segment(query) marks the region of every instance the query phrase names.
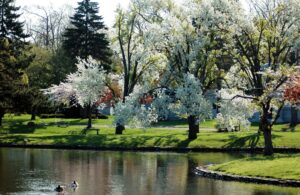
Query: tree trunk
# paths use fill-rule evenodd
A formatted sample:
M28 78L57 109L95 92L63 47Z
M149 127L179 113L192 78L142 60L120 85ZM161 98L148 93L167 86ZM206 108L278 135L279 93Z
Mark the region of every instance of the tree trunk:
M121 135L123 131L124 129L125 131L125 127L123 125L117 124L116 127L115 134L117 135Z
M264 138L265 144L264 151L264 155L269 156L273 155L273 149L272 140L271 129L269 128L265 129L264 128L263 134L264 132Z
M264 155L269 156L273 155L274 151L273 153L272 137L271 132L271 127L268 120L268 106L267 106L263 108L263 110L260 122L262 133L263 131L265 145L264 150Z
M4 110L0 109L0 128L2 125L2 120L4 116L5 113Z
M125 103L126 99L126 98L129 94L129 77L130 76L126 75L124 77L124 87L123 91L124 89L123 96L123 103Z
M87 129L90 129L92 126L92 107L90 104L87 106L88 122Z
M298 110L293 106L291 106L291 116L290 127L292 128L296 126L298 122Z
M36 120L36 108L34 105L32 108L31 116L31 120Z
M192 140L197 138L197 132L199 132L199 125L197 123L197 117L192 115L191 114L188 118L189 129L188 132L189 132L188 135L188 139Z

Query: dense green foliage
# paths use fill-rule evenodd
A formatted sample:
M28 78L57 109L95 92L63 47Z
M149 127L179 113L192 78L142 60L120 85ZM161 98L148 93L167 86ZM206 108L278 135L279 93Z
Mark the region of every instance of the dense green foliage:
M237 160L222 164L213 166L208 169L212 169L211 170L224 172L232 174L241 175L260 177L277 178L281 179L285 179L300 180L300 163L299 165L300 156L299 154L295 155L291 154L282 154L280 155L275 155L271 157L260 156L256 157L251 157L239 160Z
M19 7L14 7L14 0L0 0L0 11L1 15L0 20L0 127L3 116L7 110L13 110L20 109L19 105L14 105L21 99L25 99L20 97L26 94L26 90L27 78L25 74L24 75L24 70L29 64L32 60L32 56L25 53L26 49L28 49L28 43L24 39L28 37L23 31L23 23L19 22L20 13L18 14Z
M106 36L102 31L106 29L102 21L102 17L98 15L98 3L88 0L84 0L80 2L79 1L78 6L75 10L74 16L70 18L72 26L66 29L66 31L64 35L65 39L63 42L63 46L72 58L79 57L86 60L88 56L92 56L93 58L101 61L105 64L107 69L109 68L108 65L110 62L110 52L108 47L109 43Z

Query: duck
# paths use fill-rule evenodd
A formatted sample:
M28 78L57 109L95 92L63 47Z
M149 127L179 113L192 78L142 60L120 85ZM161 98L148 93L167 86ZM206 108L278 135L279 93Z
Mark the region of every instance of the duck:
M55 189L56 192L61 192L65 189L60 185L58 185Z
M77 188L79 186L78 182L76 182L75 180L70 184L71 188Z

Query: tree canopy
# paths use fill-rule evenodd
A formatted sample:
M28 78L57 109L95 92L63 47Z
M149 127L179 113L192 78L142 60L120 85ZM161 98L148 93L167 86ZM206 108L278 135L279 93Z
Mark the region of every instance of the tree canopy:
M71 26L65 30L64 37L63 46L73 59L75 59L75 57L79 57L83 59L87 59L89 55L90 56L97 60L101 61L104 65L104 69L109 69L110 59L111 54L109 47L109 42L105 32L107 29L104 24L102 16L98 15L98 9L99 11L98 3L88 0L82 0L84 1L78 2L78 6L75 10L75 14L71 17Z

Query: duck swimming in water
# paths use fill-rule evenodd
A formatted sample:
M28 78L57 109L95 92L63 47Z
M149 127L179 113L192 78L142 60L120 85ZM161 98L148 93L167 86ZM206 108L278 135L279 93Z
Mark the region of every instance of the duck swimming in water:
M71 188L76 188L80 185L74 180L71 184L71 186L70 184Z
M61 192L65 189L61 186L59 184L55 189L55 191L60 192Z

